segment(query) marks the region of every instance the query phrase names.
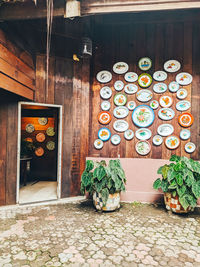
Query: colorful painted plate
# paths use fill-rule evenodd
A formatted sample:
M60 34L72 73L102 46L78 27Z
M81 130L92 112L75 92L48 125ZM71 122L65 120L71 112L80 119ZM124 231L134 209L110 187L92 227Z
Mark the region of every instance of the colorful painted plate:
M178 90L180 86L176 81L172 81L169 85L169 91L173 93L178 91Z
M128 109L130 110L134 110L136 106L136 102L134 101L129 101L127 104Z
M45 138L45 134L43 133L38 133L36 136L36 140L39 142L44 142Z
M151 146L149 142L147 141L138 141L136 144L135 149L136 147L136 152L141 155L147 155L151 150Z
M102 149L103 147L103 141L100 139L96 139L94 142L94 147L97 149Z
M160 94L161 93L165 93L163 92L167 91L167 85L164 83L156 83L155 85L154 83L153 90L154 92Z
M156 100L152 100L150 103L150 107L155 110L156 109L159 107L159 102Z
M101 128L98 132L98 138L103 141L106 141L110 139L111 135L111 133L109 129L105 127Z
M170 124L162 124L158 127L157 131L160 136L164 136L165 137L170 135L173 134L174 130L174 127Z
M146 57L144 57L140 59L138 63L139 68L144 71L145 71L149 70L152 66L152 62L150 58Z
M179 73L176 77L176 80L179 84L185 86L183 85L188 85L192 82L193 78L192 75L186 72L181 72L183 73Z
M48 118L38 118L38 120L39 124L44 126L45 125L48 123Z
M152 108L146 105L139 105L139 106L135 108L132 114L132 119L134 124L139 127L145 128L150 126L153 122L155 117L154 112Z
M174 110L170 108L164 108L160 109L158 113L158 117L163 120L170 120L174 118L175 114Z
M164 67L165 71L169 72L171 73L176 72L181 68L181 64L176 60L168 60L168 61L164 63Z
M117 93L116 95L115 93L114 100L114 104L117 106L122 106L126 104L127 100L127 98L125 94L121 93Z
M152 140L154 145L158 146L162 144L163 140L163 139L160 135L156 135L152 138L154 139Z
M34 132L35 129L33 124L27 124L25 129L26 129L27 134L28 133L30 133Z
M178 111L184 111L188 110L191 106L191 103L190 102L186 100L183 100L178 102L177 101L176 108Z
M194 118L191 113L190 113L184 112L186 113L181 113L183 114L179 115L178 119L179 123L182 127L189 127L193 124Z
M113 67L113 71L117 74L123 74L127 72L129 67L127 63L123 62L119 62L115 63Z
M44 152L44 149L41 147L39 147L35 149L35 155L39 157L43 156Z
M111 72L104 70L102 71L101 71L97 74L96 78L98 82L99 81L101 83L107 83L111 81L112 80L112 76Z
M50 136L54 136L55 134L54 128L52 127L48 127L46 131L47 135Z
M174 149L178 148L179 144L180 146L180 141L179 137L178 137L174 135L170 135L172 136L168 136L165 140L165 143L166 147L170 149Z
M159 100L160 106L164 108L169 108L172 104L173 103L173 99L169 96L164 95L166 96L161 96Z
M137 73L133 72L129 72L125 74L124 77L125 81L130 82L136 82L138 80L138 76Z
M135 133L136 138L140 140L147 140L151 138L152 134L151 130L147 129L148 128L144 128L142 129L138 129Z
M113 145L117 145L120 144L121 140L121 137L117 134L113 135L111 138L111 142Z
M124 136L126 140L132 140L134 136L134 132L130 129L129 129L124 132Z
M106 86L104 87L102 87L100 91L100 95L102 99L109 99L112 95L112 91L110 87Z
M165 81L167 78L167 73L163 71L156 71L153 75L153 79L160 82L163 81Z
M186 129L182 129L180 133L180 137L182 140L186 140L190 138L191 134L190 130Z
M196 145L194 143L190 142L188 142L185 146L185 151L188 153L193 153L195 151L196 147Z
M138 90L138 86L134 84L127 84L125 87L125 91L124 89L125 93L129 94L133 94L137 92Z
M186 89L182 88L178 90L176 94L177 98L180 99L185 99L187 97L188 93Z
M125 132L129 127L129 125L127 121L123 120L117 120L113 123L113 127L115 131L120 132Z
M47 142L46 146L48 150L53 151L55 148L55 142L54 141L51 141Z
M30 142L32 143L33 141L33 139L29 137L25 138L25 141Z
M120 107L116 107L113 111L113 114L116 118L121 119L127 117L129 112L128 108L124 106L118 106Z
M114 83L114 87L116 91L121 91L124 87L124 83L120 80L119 80Z
M147 102L151 100L153 96L153 94L150 90L146 89L141 89L143 90L139 90L136 94L136 97L138 101L143 102Z
M103 101L101 104L101 109L105 111L108 111L110 109L111 105L109 101Z
M138 83L141 87L146 88L150 86L152 82L152 78L149 74L145 73L144 73L140 75L138 79Z
M98 120L101 124L105 125L110 123L111 119L111 117L110 113L106 111L101 111L103 112L100 112L98 116Z

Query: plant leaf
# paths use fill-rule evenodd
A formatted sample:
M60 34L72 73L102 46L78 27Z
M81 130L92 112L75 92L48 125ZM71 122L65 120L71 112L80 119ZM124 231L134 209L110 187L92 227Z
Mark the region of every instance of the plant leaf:
M176 189L177 188L177 184L175 179L173 180L171 180L173 181L169 184L168 189Z
M176 181L179 186L182 186L183 184L183 180L182 173L179 172L175 177Z
M86 163L86 170L87 172L91 171L94 167L94 164L92 160L87 160Z
M162 174L162 170L163 166L162 166L157 170L157 174Z
M177 187L177 192L179 196L180 197L181 197L185 194L186 190L186 186L184 185L180 186L182 187Z
M101 165L95 169L94 172L93 176L96 178L100 181L106 176L106 174L105 167Z
M172 155L170 159L170 161L172 161L179 162L180 160L180 156L174 155Z
M198 182L193 182L192 187L192 191L194 195L196 198L197 200L200 196L200 181L196 181Z
M162 180L161 184L161 188L163 192L168 192L168 188L169 184L167 180Z
M167 178L167 174L169 169L169 166L168 165L164 165L162 169L162 173L163 179L166 179Z
M189 207L189 204L187 199L187 195L183 195L182 197L179 197L179 201L182 206L185 210Z
M175 178L176 174L176 172L173 167L170 167L167 174L167 178L168 182L169 182Z
M107 188L103 188L105 189L102 189L101 193L104 206L106 204L109 194L109 192Z
M153 186L154 189L159 190L157 189L161 188L161 180L159 177L158 179L154 181Z

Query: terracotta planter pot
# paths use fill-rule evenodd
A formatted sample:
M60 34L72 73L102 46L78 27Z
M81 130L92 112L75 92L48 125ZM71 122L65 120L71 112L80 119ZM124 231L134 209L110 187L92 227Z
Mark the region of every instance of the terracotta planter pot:
M97 210L108 211L113 211L119 208L120 208L120 194L118 193L113 194L109 194L108 201L107 199L106 205L103 205L103 201L101 196L102 195L96 192L93 195L93 203L95 207Z

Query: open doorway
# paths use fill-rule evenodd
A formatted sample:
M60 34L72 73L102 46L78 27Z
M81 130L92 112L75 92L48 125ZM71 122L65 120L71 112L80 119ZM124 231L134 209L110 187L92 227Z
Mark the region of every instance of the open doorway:
M62 127L61 123L62 119L62 106L24 102L19 102L19 121L18 144L18 170L17 193L17 203L21 204L39 202L43 201L54 200L60 197L61 162L61 137Z

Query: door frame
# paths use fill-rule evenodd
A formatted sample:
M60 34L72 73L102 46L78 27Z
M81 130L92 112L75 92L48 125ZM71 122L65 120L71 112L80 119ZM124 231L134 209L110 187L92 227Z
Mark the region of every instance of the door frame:
M62 109L62 105L46 104L41 103L29 102L20 101L19 103L18 101L18 134L17 153L17 174L16 193L16 203L20 205L19 200L20 180L20 163L21 143L21 109L22 105L42 106L57 108L58 108L58 142L57 161L57 199L61 199L61 171L62 161L61 163L62 157L62 122L63 116Z

